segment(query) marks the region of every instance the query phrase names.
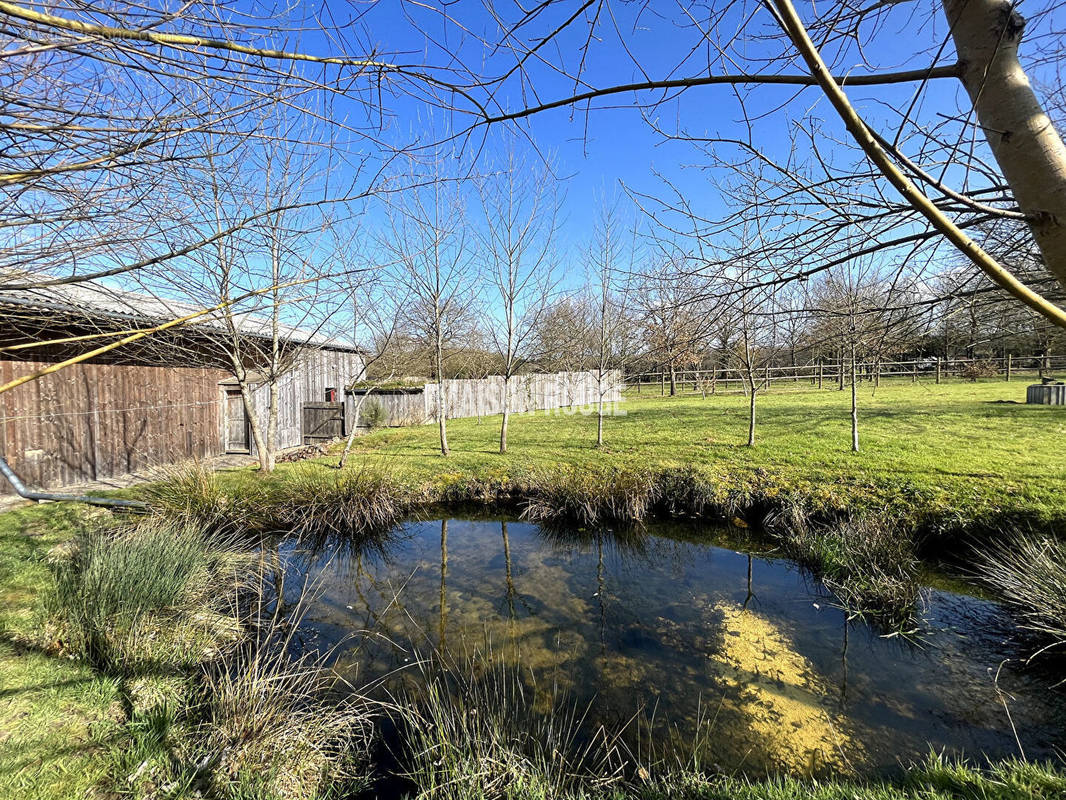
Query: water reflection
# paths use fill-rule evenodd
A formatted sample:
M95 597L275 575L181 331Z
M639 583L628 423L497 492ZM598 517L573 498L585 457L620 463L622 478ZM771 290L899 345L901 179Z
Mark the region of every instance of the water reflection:
M484 652L523 669L537 707L548 710L560 689L591 709L590 722L622 727L643 708L659 740L704 741L707 763L761 772L769 769L800 773L867 771L893 767L899 758L921 758L931 747L970 754L1015 755L1015 741L989 671L1020 656L1007 623L992 602L928 589L920 643L885 638L859 621L849 622L824 591L792 563L689 540L709 533L677 528L611 532L552 530L516 521L448 519L404 524L367 547L283 545L293 588L310 574L319 582L319 596L306 617L307 633L325 648L355 631L372 632L337 648L338 668L359 681L395 673L436 648L447 653ZM1054 679L1009 662L1000 676L1000 687L1013 699L1010 711L1028 755L1037 757L1065 744L1066 703L1062 691L1048 689ZM696 728L710 719L712 734L698 738Z

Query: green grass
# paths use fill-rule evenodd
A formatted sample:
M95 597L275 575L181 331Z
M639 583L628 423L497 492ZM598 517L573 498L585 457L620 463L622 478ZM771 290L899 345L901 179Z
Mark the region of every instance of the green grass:
M517 415L511 419L508 454L498 454L498 417L449 421L450 457L438 452L435 425L378 431L357 439L351 464L381 467L401 480L432 487L447 496L456 487L523 484L530 476L612 469L644 471L695 467L721 496L799 502L814 509L886 510L914 524L954 529L983 524L994 527L1018 521L1033 525L1066 526L1066 408L1024 405L1025 383L997 381L911 384L906 382L860 387L860 453L850 452L849 392L776 386L759 399L756 447L746 448L746 399L741 395L657 397L631 394L621 406L626 415L605 420L605 447L595 448L595 416L566 413ZM294 465L280 465L275 480L283 480Z
M256 519L291 524L294 497L322 506L318 494L344 500L351 524L425 502L527 499L542 516L559 506L593 521L655 508L685 512L731 509L756 515L799 507L816 512L876 512L896 518L901 528L949 531L1014 524L1066 528L1066 409L1023 406L1025 381L943 384L887 383L874 393L864 384L860 397L862 452L851 454L847 392L776 386L760 400L756 448L746 448L746 399L740 395L663 397L631 396L623 406L627 415L606 419L606 446L595 448L595 417L580 414L518 415L512 418L509 454L497 453L498 418L450 421L451 457L438 454L435 426L376 431L359 439L346 473L329 471L334 455L309 464L284 464L270 477L245 468L212 478L185 476L192 484L155 488L174 516L229 532ZM93 670L41 636L42 598L53 584L49 550L74 538L85 517L107 513L58 503L0 513L0 797L108 797L168 773L168 732L183 710L184 692L139 703L123 680ZM1004 761L983 770L936 761L910 770L901 782L865 784L663 776L629 787L625 796L644 798L749 798L763 800L832 800L861 797L882 800L1001 799L1066 797L1066 781L1060 768ZM553 793L532 779L521 796L537 797ZM154 766L132 783L127 778L149 760Z
M83 511L75 506L30 507L0 514L0 723L0 797L47 799L106 796L104 788L109 781L112 747L122 732L123 717L118 684L113 678L97 675L86 664L49 653L39 642L34 630L37 620L37 598L50 584L50 573L46 562L48 550L73 536Z

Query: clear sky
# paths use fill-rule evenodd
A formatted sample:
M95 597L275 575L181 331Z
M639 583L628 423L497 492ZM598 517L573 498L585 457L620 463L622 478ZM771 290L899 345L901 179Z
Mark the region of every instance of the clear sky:
M711 217L721 214L731 199L721 197L713 183L729 176L726 170L712 167L706 154L688 143L664 141L633 106L662 94L621 94L596 103L600 110L568 107L537 114L515 125L542 153L551 154L560 174L567 176L562 251L576 253L585 239L597 196L619 192L622 184L637 192L667 196L664 179L679 187L698 212ZM722 13L676 2L604 4L583 67L583 80L596 88L650 78L679 77L729 71L802 72L802 67L768 59L782 55L781 41L754 38L777 30L769 14L758 4L714 4ZM792 125L821 126L818 143L824 157L840 162L856 160L856 149L833 140L845 140L845 130L817 89L765 86L734 90L727 86L693 87L646 113L660 127L703 137L752 138L765 153L778 160L787 158ZM442 66L463 63L465 69L498 74L515 60L513 53L488 52L480 40L499 41L499 29L478 0L461 0L447 6L447 16L410 4L384 3L366 8L360 20L366 40L396 60ZM948 31L938 4L903 3L868 35L861 50L852 42L828 45L824 51L838 73L909 69L954 61L951 45L937 52ZM531 58L522 77L514 76L494 96L500 106L514 110L530 103L534 92L541 102L571 95L588 25L576 24L543 51L545 63ZM917 83L851 90L851 96L870 123L889 134L919 88ZM398 141L421 129L463 128L464 117L432 112L410 98L396 98L389 136ZM965 93L955 79L943 79L924 86L914 116L930 125L966 109ZM543 19L519 34L528 45L579 7L573 2L555 3ZM702 27L715 33L703 41L681 8L703 16ZM518 18L513 3L496 5L509 21ZM809 22L816 19L808 2L797 6ZM727 54L719 57L706 43L713 37ZM342 19L349 7L330 3L336 19ZM1038 15L1036 28L1051 29L1054 21ZM725 159L738 152L724 146L717 151ZM491 154L499 137L492 137L483 152ZM735 31L744 31L745 37L723 42Z

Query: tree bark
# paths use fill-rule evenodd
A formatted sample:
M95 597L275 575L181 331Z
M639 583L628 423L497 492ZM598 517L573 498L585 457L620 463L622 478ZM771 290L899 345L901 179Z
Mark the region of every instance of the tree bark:
M756 405L756 399L757 391L754 385L751 384L749 396L749 414L748 437L747 446L754 446L755 442Z
M859 452L858 414L857 407L857 386L856 363L856 350L853 344L851 351L851 418L852 452Z
M1042 107L1018 59L1018 48L1023 36L1025 21L1008 0L942 0L962 69L962 82L974 106L981 128L1022 212L1029 217L1028 223L1049 270L1066 287L1066 146Z
M436 345L436 359L438 414L439 436L442 455L447 456L450 451L447 439L446 423L447 413L445 403L445 397L443 369L443 348L439 331L438 329Z
M509 389L510 375L505 375L504 379L502 405L502 419L500 435L500 453L506 453L507 449L507 440L509 416Z

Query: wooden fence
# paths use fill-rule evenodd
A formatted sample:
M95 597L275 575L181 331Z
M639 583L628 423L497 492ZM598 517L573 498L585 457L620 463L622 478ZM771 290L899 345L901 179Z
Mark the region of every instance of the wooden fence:
M520 375L510 379L508 406L512 414L584 406L598 403L601 397L606 404L622 401L623 378L619 370L604 372L602 383L595 372L568 372ZM381 424L393 426L427 423L436 420L438 411L438 383L427 383L422 386L398 389L357 389L348 400L353 408L361 395L370 394L363 407L374 402L380 405L384 412ZM448 418L478 417L501 414L503 407L504 378L500 376L490 376L485 378L444 380L446 414Z
M947 378L965 377L971 369L988 367L994 375L1008 381L1015 377L1066 373L1066 356L1008 356L1000 358L976 359L946 359L933 357L907 361L862 361L855 364L858 380L877 383L882 379L932 380L938 383ZM757 370L756 382L796 384L802 383L819 388L848 385L851 371L850 360L839 361L819 360L796 366L770 366ZM733 367L702 370L679 370L675 372L675 385L678 392L712 392L719 388L742 387L747 381L743 370ZM648 372L626 376L625 388L640 393L651 392L665 395L670 389L670 374L666 372Z

